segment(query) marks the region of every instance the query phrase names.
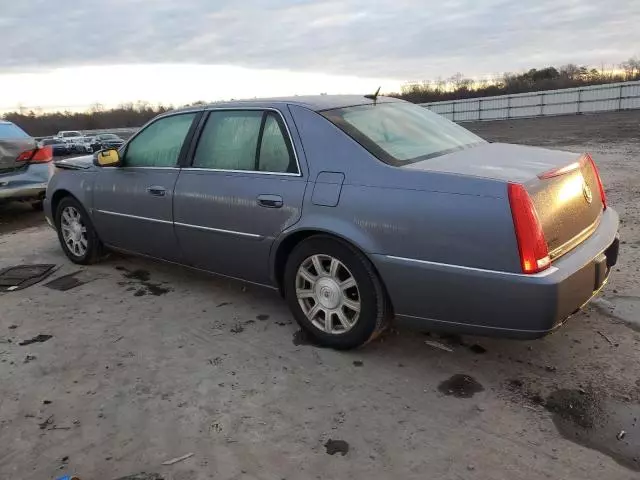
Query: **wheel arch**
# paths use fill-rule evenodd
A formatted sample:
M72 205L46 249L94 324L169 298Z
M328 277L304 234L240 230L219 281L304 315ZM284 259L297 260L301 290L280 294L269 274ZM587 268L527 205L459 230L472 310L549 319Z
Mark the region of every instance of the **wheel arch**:
M58 205L63 198L67 197L71 197L80 203L80 201L73 193L68 190L64 189L57 189L53 194L51 198L51 214L54 220L55 220L57 212Z
M369 254L376 252L375 242L361 231L352 227L344 233L339 233L335 229L324 226L314 226L306 225L292 230L281 235L276 241L272 249L271 262L271 276L281 295L284 295L283 280L286 263L289 256L296 246L308 238L315 236L326 236L345 244L359 251L369 260L374 271L378 277L386 294L387 292L386 286L384 281L373 262L369 259ZM346 233L355 233L355 235L349 235Z

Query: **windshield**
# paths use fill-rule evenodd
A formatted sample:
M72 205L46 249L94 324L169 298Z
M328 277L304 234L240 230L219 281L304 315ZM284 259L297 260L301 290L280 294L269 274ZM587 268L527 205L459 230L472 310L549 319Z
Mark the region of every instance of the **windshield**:
M6 139L17 138L27 138L29 137L25 132L15 125L11 123L0 123L0 138Z
M402 166L486 142L469 131L425 108L413 104L397 102L339 108L322 112L325 117L361 144L371 153L383 162L396 166Z

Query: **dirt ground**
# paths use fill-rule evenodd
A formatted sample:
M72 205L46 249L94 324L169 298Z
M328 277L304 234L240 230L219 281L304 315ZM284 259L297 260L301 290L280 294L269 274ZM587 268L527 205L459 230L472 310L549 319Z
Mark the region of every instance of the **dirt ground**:
M640 477L640 252L640 112L511 121L466 125L488 139L592 152L601 169L611 204L622 217L619 265L600 298L551 337L528 342L470 337L441 337L401 326L359 351L339 352L313 347L300 336L284 303L273 292L138 258L113 256L101 264L81 269L67 261L41 215L14 207L0 207L0 269L19 264L50 263L58 268L48 279L23 290L0 294L0 479L42 480L73 472L83 480L113 479L141 472L154 473L167 480L234 479L489 479L628 479ZM48 281L79 271L73 278L57 282L71 289L59 291L45 285ZM166 466L163 462L191 453L191 457ZM424 342L440 342L446 351Z

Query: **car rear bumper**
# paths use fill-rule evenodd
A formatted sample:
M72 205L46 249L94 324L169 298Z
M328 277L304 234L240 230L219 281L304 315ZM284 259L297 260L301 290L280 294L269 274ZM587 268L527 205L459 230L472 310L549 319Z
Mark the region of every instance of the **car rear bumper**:
M580 245L553 263L552 267L537 274L529 275L472 268L383 255L370 255L384 281L398 318L411 323L416 323L427 329L453 331L457 333L523 338L536 338L549 333L557 328L571 315L581 308L606 284L611 268L617 260L618 248L618 214L609 207L603 214L600 224L594 233Z
M0 175L0 201L40 199L44 196L47 186L49 174L49 168L48 164L31 164L25 169L14 173L4 174Z

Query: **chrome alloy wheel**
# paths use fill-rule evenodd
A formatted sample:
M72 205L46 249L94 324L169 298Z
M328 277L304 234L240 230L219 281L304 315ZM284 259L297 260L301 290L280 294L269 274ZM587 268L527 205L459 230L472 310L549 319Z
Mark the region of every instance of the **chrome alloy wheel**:
M63 239L70 252L77 257L81 257L86 254L88 247L87 229L82 220L80 212L74 206L66 206L62 212L60 224L62 232Z
M331 256L322 254L317 254L309 257L300 264L296 276L296 295L303 312L315 327L326 333L333 334L342 334L352 329L357 322L361 311L361 299L356 280L346 266L337 259Z

